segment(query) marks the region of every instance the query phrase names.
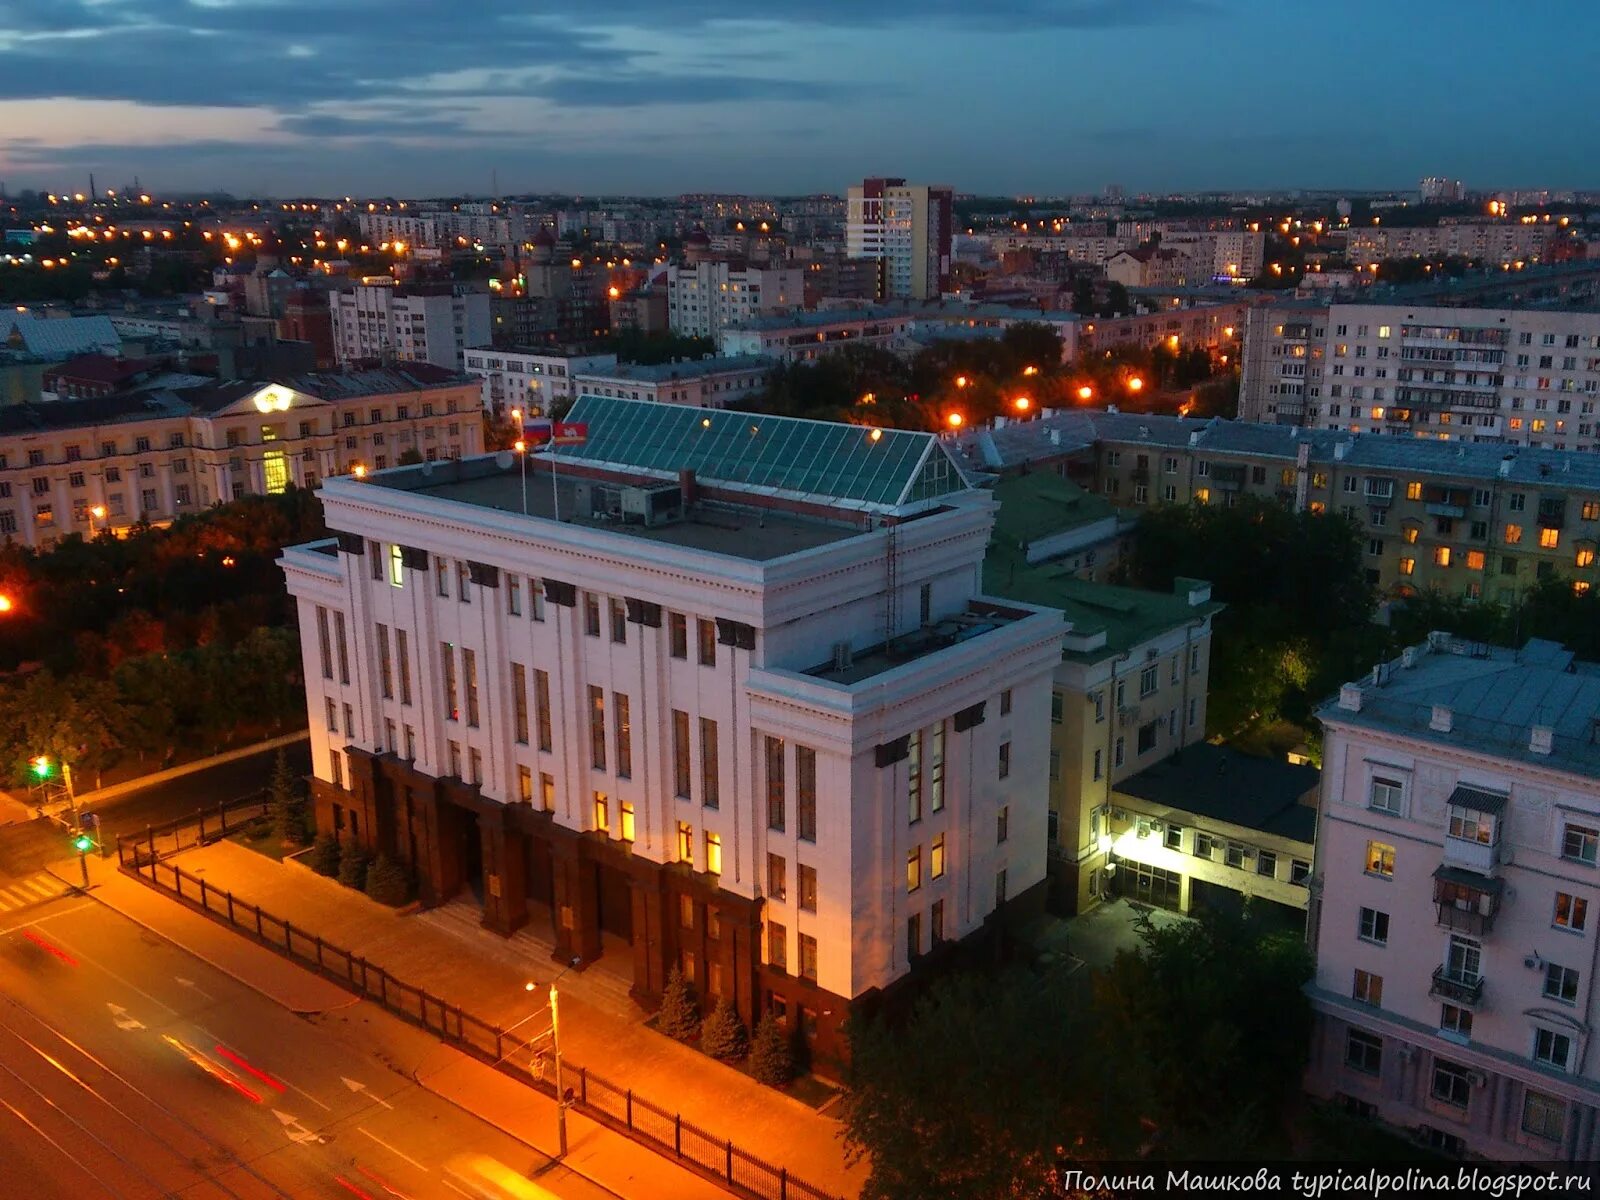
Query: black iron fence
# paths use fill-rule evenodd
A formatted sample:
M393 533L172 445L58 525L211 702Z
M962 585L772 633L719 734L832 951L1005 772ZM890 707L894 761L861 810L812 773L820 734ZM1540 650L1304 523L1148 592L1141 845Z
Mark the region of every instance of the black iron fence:
M554 1098L555 1088L539 1066L516 1061L529 1043L441 998L399 979L381 967L164 860L168 850L159 838L173 836L173 829L158 834L117 839L118 865L126 872L413 1023L507 1075ZM574 1109L750 1200L839 1200L836 1196L797 1177L638 1094L562 1057ZM222 834L222 819L216 819L189 846ZM233 829L243 822L235 815L228 818Z
M258 793L196 810L194 815L147 827L145 833L137 835L119 834L117 840L119 863L124 866L142 865L168 857L182 851L223 839L242 828L265 819L271 813L267 790L263 789Z

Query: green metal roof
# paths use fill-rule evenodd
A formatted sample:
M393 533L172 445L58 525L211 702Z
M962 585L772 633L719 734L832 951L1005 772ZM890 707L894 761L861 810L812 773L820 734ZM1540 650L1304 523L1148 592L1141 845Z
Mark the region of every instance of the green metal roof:
M967 483L952 458L934 434L663 403L582 395L564 419L588 424L587 442L558 450L559 457L675 477L686 468L705 481L732 484L800 498L821 498L845 507L873 511L896 511L967 489Z

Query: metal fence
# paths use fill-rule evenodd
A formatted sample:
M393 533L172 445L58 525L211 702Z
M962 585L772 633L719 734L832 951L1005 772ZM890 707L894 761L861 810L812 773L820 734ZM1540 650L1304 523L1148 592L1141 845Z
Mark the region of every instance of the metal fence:
M418 1026L516 1080L555 1097L555 1087L542 1068L543 1056L524 1063L529 1041L398 978L381 967L164 860L165 850L154 849L159 839L117 837L118 866L145 883L226 924ZM562 1057L574 1109L750 1200L839 1200L835 1195L798 1178L638 1094ZM220 836L221 820L209 827L211 835ZM243 822L230 816L232 829Z
M241 828L266 818L271 810L266 788L255 794L196 810L194 816L180 818L147 828L143 835L118 835L117 843L119 862L125 866L142 865L168 857L182 851L223 839Z

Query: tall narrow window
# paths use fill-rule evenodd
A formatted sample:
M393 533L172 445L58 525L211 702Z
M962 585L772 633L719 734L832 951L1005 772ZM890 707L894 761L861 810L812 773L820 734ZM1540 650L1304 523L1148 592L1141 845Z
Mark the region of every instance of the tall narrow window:
M466 696L467 718L468 726L474 728L479 727L479 706L478 681L475 650L463 647L462 654L463 675Z
M701 755L702 803L706 808L717 809L720 804L719 779L718 734L717 722L710 718L700 718L700 751Z
M610 818L608 797L604 792L594 791L593 796L593 829L609 834L610 826Z
M908 823L915 823L921 819L923 794L922 761L923 733L920 729L909 734L907 766L908 810Z
M610 639L615 644L625 644L627 639L627 632L626 611L624 605L615 598L608 600L610 627Z
M786 806L785 749L783 739L767 736L764 743L765 749L766 784L769 829L782 832L786 827Z
M600 614L598 598L591 593L584 593L583 598L584 628L585 635L597 639L600 635Z
M635 809L631 802L621 802L620 807L620 836L622 841L633 842L636 838Z
M529 740L529 715L526 682L526 669L522 664L513 662L511 666L511 677L514 723L514 737L518 744L527 745Z
M713 621L697 618L698 654L700 666L714 666L716 661L716 627Z
M531 804L533 797L533 778L531 769L522 763L517 766L518 778L518 799L523 803Z
M316 608L321 672L324 679L330 680L334 679L328 613L326 608L319 606Z
M613 693L616 752L616 774L618 778L625 779L631 778L631 722L629 697L622 693Z
M720 834L708 831L705 834L706 873L720 875L722 871L722 847Z
M460 720L454 648L450 643L445 642L440 645L445 703L446 719L453 721Z
M449 569L447 561L442 557L434 556L434 567L436 586L436 595L447 598L449 594Z
M389 630L386 625L379 623L376 628L381 688L382 696L386 699L393 699L392 665Z
M404 553L402 547L396 543L389 546L388 565L388 580L391 586L398 588L404 588Z
M945 834L939 833L933 840L930 851L930 877L936 880L944 876L946 851Z
M672 658L679 659L687 659L687 619L684 614L673 612L669 614L670 653Z
M944 791L946 724L942 719L933 727L929 767L929 790L930 810L934 813L940 812L944 807L945 798Z
M401 704L409 706L412 702L409 645L407 630L397 628L395 632L396 640L396 661Z
M605 698L603 688L591 685L588 689L590 717L591 765L595 770L606 770Z
M998 755L998 779L1003 780L1009 777L1011 762L1011 743L1007 741L1000 744Z
M555 783L552 775L541 772L539 777L540 785L540 796L541 806L544 811L553 812L555 808Z
M346 685L350 684L349 658L345 618L343 611L335 612L335 627L340 683Z
M538 735L538 747L541 751L548 752L552 751L552 722L548 671L536 668L534 672L535 692L535 713Z
M461 560L456 563L457 598L464 603L471 603L470 567L466 561Z
M787 861L783 856L769 853L767 860L767 894L770 899L780 902L786 900L787 886Z
M530 579L530 615L532 620L542 623L545 619L545 598L543 581L539 579Z
M802 841L816 842L816 751L809 747L796 745L796 788L798 835Z
M508 574L506 578L507 588L507 604L508 614L512 616L520 616L522 612L522 583L520 575Z
M693 865L694 857L694 847L693 828L691 824L680 820L677 824L677 853L678 861Z
M691 793L691 771L689 729L689 715L685 712L674 709L671 716L672 728L674 794L681 798L689 798Z

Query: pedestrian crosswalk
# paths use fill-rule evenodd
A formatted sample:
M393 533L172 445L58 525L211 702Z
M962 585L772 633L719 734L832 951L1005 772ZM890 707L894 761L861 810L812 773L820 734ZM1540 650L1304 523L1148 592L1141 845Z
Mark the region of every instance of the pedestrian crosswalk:
M66 895L70 889L54 876L41 872L27 878L0 887L0 913L17 912Z

